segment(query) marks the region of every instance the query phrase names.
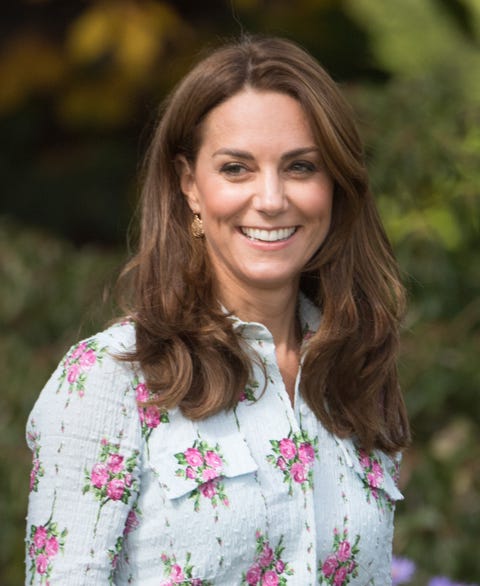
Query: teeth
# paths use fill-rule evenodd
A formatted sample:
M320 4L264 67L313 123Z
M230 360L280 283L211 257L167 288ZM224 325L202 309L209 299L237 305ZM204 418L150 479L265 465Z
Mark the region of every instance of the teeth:
M295 227L285 228L270 230L251 228L242 227L241 229L242 233L248 237L248 238L262 241L271 242L279 241L284 240L288 238L295 233L296 229Z

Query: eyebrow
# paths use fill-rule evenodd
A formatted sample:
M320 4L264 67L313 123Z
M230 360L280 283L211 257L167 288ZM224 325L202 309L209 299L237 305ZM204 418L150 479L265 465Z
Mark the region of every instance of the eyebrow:
M212 157L223 155L231 156L232 157L247 160L254 160L254 156L250 152L236 149L222 148L213 153ZM286 160L307 154L314 152L318 153L319 149L315 146L310 146L292 150L285 153L281 156L281 160Z

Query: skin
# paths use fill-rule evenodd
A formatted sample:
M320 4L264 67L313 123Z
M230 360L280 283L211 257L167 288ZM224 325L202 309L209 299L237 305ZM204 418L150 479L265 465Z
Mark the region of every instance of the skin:
M179 159L181 188L193 213L198 213L202 219L207 249L217 278L222 303L242 320L261 322L271 331L275 343L277 358L287 391L293 401L295 380L298 371L299 339L295 315L300 275L304 266L324 241L330 227L333 191L333 181L322 164L321 154L300 103L290 96L275 92L260 92L247 88L213 109L203 122L201 144L193 167L183 158Z

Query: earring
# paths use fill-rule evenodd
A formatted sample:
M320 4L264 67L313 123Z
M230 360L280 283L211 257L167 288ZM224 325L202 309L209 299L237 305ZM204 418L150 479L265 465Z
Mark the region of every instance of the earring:
M194 214L194 216L193 220L191 224L191 232L193 237L196 238L201 238L204 236L203 223L199 215L198 214Z

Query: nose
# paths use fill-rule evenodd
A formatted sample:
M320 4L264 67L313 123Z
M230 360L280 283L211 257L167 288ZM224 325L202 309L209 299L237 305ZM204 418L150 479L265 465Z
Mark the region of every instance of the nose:
M253 205L256 210L265 214L273 216L285 211L288 205L288 201L286 196L284 183L276 170L268 170L260 175L256 184L256 188L253 200Z

